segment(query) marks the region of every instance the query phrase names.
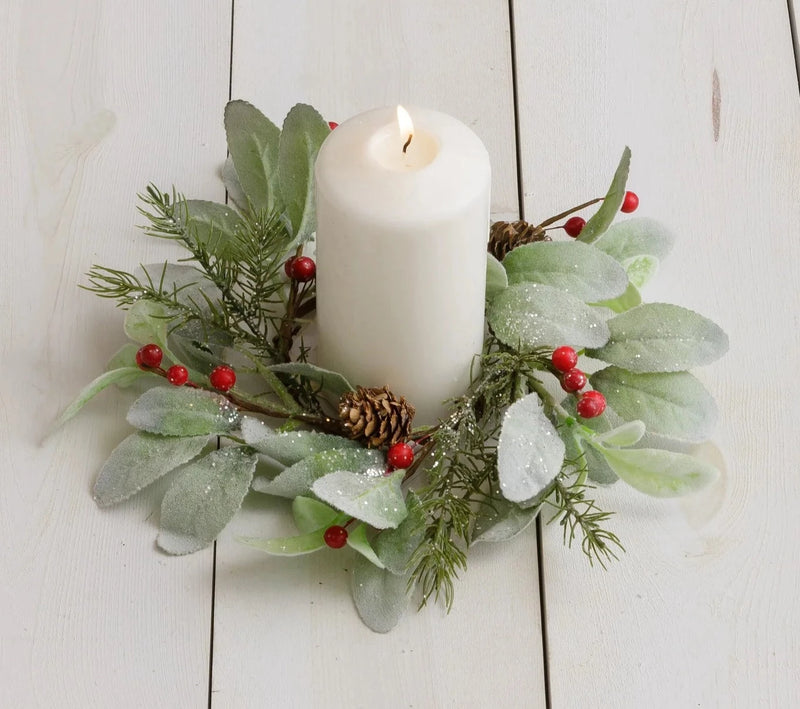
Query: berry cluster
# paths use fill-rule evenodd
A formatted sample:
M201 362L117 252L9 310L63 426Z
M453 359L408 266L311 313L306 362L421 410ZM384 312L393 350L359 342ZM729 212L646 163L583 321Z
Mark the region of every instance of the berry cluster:
M581 233L586 224L586 220L578 216L573 216L564 223L563 227L568 236L576 239ZM626 191L620 211L624 213L631 213L635 211L639 204L639 199L635 192L630 191Z
M578 360L578 355L572 347L562 346L554 350L551 356L552 365L559 374L559 378L562 388L569 393L578 393L587 385L587 378L584 372L576 367ZM601 415L606 407L605 397L600 392L593 390L583 391L577 402L576 406L577 414L583 418L593 418Z
M174 364L166 370L162 369L163 351L158 345L151 343L143 346L137 351L135 359L136 363L141 369L154 372L166 378L169 383L175 386L181 386L186 385L197 388L197 384L189 381L189 373L187 368L180 364ZM209 381L212 387L219 391L226 392L234 387L236 380L236 375L233 369L226 365L219 365L209 374Z

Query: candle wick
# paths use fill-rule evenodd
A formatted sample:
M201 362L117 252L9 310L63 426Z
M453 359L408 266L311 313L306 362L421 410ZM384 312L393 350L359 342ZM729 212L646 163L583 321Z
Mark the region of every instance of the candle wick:
M411 133L403 146L402 151L405 154L411 142L413 137L413 133Z

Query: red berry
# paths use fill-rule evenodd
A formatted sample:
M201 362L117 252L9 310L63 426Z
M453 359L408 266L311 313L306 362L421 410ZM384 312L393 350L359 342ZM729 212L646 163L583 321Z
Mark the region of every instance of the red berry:
M637 208L639 204L639 198L634 192L630 191L626 191L622 205L620 211L624 213L630 213L634 212Z
M573 368L563 374L561 380L561 385L564 390L571 393L576 392L583 388L586 385L587 379L586 375L580 370L576 368Z
M219 365L209 374L209 381L214 388L221 391L228 391L235 385L236 379L236 375L233 369L226 365Z
M138 350L136 354L136 362L139 367L144 368L158 368L162 362L163 352L159 346L151 343L145 345Z
M287 277L292 278L292 265L297 257L293 256L286 260L284 266L284 270Z
M343 527L338 525L334 525L327 528L323 536L324 541L327 546L334 549L342 548L346 544L348 537L348 531Z
M414 453L412 447L406 443L401 442L395 444L389 448L387 455L388 464L394 468L399 469L406 469L411 465L414 459Z
M188 370L183 365L172 365L167 371L167 380L172 384L176 386L183 386L188 380Z
M606 407L606 400L602 393L594 390L591 390L584 393L576 404L577 414L583 418L593 418L601 415L604 411Z
M316 264L310 257L304 256L293 258L290 268L290 277L299 282L307 282L313 279L316 273Z
M586 220L578 216L574 216L567 220L564 225L565 232L571 237L575 238L579 236L583 229L586 223Z
M554 350L551 359L553 366L558 370L562 372L566 372L575 367L578 361L578 355L572 347L566 346L561 346Z
M333 121L329 121L328 124L331 130L331 131L338 127L339 124L338 123Z

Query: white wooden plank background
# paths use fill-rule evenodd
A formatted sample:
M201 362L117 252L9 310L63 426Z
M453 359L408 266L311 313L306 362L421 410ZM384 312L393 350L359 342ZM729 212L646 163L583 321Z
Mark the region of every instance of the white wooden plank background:
M123 396L106 395L66 429L41 442L54 413L95 374L122 340L120 312L74 286L93 262L129 268L140 260L165 258L170 250L137 234L134 195L150 180L213 200L224 195L215 174L226 152L220 114L229 93L252 101L278 122L295 101L311 102L335 121L372 106L400 101L440 108L470 123L487 144L494 168L493 212L502 217L518 211L509 5L506 1L454 2L259 1L120 4L88 0L14 0L0 4L0 211L8 252L0 267L0 484L0 707L203 706L208 705L213 556L210 551L178 560L154 550L156 491L113 511L97 511L88 493L98 465L125 432ZM518 0L513 5L525 215L544 216L602 191L625 142L635 153L631 185L642 197L642 212L672 224L679 244L646 296L696 308L719 321L731 333L732 353L702 374L724 411L718 439L729 472L716 488L682 503L651 502L620 486L600 492L629 551L606 572L589 569L577 550L563 551L556 530L546 529L544 582L552 707L795 706L800 685L798 517L793 507L800 486L790 426L800 417L800 388L793 378L797 354L800 108L789 20L791 4L655 0L651 3ZM546 706L534 534L503 547L478 549L449 617L436 608L411 616L390 636L375 636L360 625L349 601L346 554L283 562L236 546L231 534L280 528L281 512L255 498L218 544L214 624L212 706L440 707ZM720 86L715 136L714 73Z

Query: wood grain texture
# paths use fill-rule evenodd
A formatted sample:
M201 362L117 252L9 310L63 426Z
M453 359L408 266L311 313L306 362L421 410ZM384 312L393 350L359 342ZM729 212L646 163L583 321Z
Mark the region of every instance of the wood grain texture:
M218 128L228 90L229 8L214 3L114 4L85 0L66 3L14 0L0 6L0 150L5 168L0 171L0 202L6 254L0 265L0 357L4 373L0 389L0 606L0 705L5 707L202 706L207 700L212 553L174 560L158 554L154 547L157 495L149 494L111 511L99 511L89 492L101 461L126 433L124 398L108 392L79 419L43 442L57 412L97 373L123 341L122 312L75 287L93 262L131 269L141 260L160 260L172 249L147 241L136 229L135 195L150 179L218 199L225 196L213 174L226 150Z
M641 197L640 212L671 224L678 236L676 249L644 296L649 300L669 300L701 311L721 323L731 335L731 353L699 374L718 398L723 416L716 438L727 462L727 471L716 487L687 500L669 503L646 499L621 484L598 493L601 504L620 511L613 524L629 551L605 573L589 568L578 552L564 553L557 530L546 536L545 584L553 707L795 706L798 686L800 607L796 591L800 578L798 498L800 456L791 438L800 407L800 388L794 375L784 379L773 369L797 360L800 344L797 326L800 201L800 109L786 4L708 3L666 0L650 3L555 2L515 3L516 37L537 36L537 42L518 42L525 209L530 217L545 216L603 191L624 143L633 147L631 186Z
M439 607L411 613L391 635L376 635L361 625L350 598L348 567L353 563L349 551L323 553L300 559L270 558L235 543L235 534L266 536L292 532L291 522L276 509L282 505L263 499L250 501L246 513L237 518L218 543L212 706L221 708L271 705L289 707L480 707L493 705L500 685L510 706L543 706L544 699L535 539L533 533L506 547L477 548L467 573L458 585L455 608L447 618ZM278 122L298 100L314 104L330 120L341 120L370 107L402 101L440 109L462 119L485 140L494 164L493 201L495 213L517 213L517 201L507 3L483 0L466 13L458 2L429 3L416 0L409 2L236 2L234 38L233 97L247 98Z

